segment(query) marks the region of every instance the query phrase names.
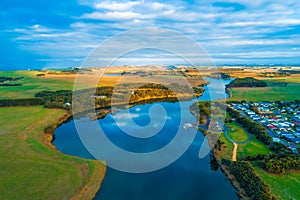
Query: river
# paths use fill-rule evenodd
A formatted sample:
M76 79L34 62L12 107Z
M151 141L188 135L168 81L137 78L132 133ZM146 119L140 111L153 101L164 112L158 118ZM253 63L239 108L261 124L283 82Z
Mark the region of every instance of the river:
M225 176L211 159L209 155L199 160L198 155L204 136L199 132L188 149L180 158L170 165L164 168L154 172L137 174L121 172L108 167L106 175L101 187L95 198L97 200L120 200L124 199L133 200L137 199L150 200L156 199L173 200L188 199L188 200L211 199L238 199L236 191ZM180 114L178 114L178 103L159 102L153 103L164 107L167 112L168 119L160 133L148 139L134 139L125 135L116 125L113 116L109 114L105 118L98 121L102 128L107 132L111 133L108 138L122 148L131 151L139 150L139 152L145 152L158 149L169 143L175 135L180 122ZM53 143L60 151L66 154L87 158L93 158L85 148L81 142L75 128L74 119L58 127L55 132L55 139ZM148 115L149 110L153 104L148 104L144 105L139 105L129 109L129 112L133 114L135 123L142 125L147 125L150 119ZM198 99L207 100L221 98L227 97L226 96L224 87L219 87L222 80L214 79L208 79L211 83L211 88L214 88L213 94L206 89L203 95ZM88 126L89 120L82 118L77 123L84 123ZM189 113L184 116L192 120L196 118ZM185 102L189 105L193 102ZM224 84L229 83L226 80Z

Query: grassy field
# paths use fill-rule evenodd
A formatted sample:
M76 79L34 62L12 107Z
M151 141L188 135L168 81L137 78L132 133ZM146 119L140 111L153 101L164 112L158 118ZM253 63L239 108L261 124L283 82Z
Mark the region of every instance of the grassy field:
M71 80L65 79L67 80L60 79L60 80L41 77L39 77L35 76L40 72L34 71L0 71L0 76L11 77L24 77L24 79L17 81L12 82L22 84L22 86L0 86L0 99L26 98L33 97L34 97L34 94L40 91L45 90L57 90L72 89L73 87L73 80Z
M1 156L0 163L1 168L0 173L0 199L69 199L75 196L79 199L90 199L97 191L105 173L105 166L97 161L87 160L64 155L46 143L43 136L45 127L56 122L58 118L62 117L66 114L64 110L46 109L39 107L14 107L10 108L0 108L0 152Z
M74 90L74 81L76 80L77 74L67 74L63 73L51 74L47 74L44 76L38 76L36 75L42 72L36 71L0 71L0 76L9 77L24 77L24 79L11 82L17 84L22 84L22 86L0 86L0 99L5 99L28 98L33 97L38 92L46 90L46 91L67 90ZM99 77L94 75L80 75L80 78L77 80L78 84L75 89L82 89L95 87L96 84L98 87L105 86L112 86L116 84L121 78L120 76L110 77L102 76L99 80ZM140 81L143 78L136 76L125 80L133 81L131 80Z
M285 101L290 101L299 100L300 98L299 87L300 89L300 83L296 81L300 78L295 78L293 79L287 79L291 82L289 82L285 79L284 80L280 79L277 79L267 80L268 86L264 88L235 88L231 89L232 95L232 97L228 100L235 100L239 101L244 100L257 102L260 101L274 101L278 100ZM282 85L279 84L282 83L286 83L287 81L288 83L286 87Z
M242 142L246 141L249 137L248 134L243 130L245 129L240 128L240 127L237 123L233 122L231 123L226 123L226 125L228 129L228 133L229 137L233 139L236 142Z
M237 159L247 156L255 156L259 154L268 154L270 151L266 145L265 145L250 134L251 139L248 143L244 144L240 144L238 145L237 154ZM244 129L234 122L232 123L225 123L228 128L228 134L232 140L236 141L237 142L242 142L247 140L248 139L248 135ZM227 159L231 159L232 153L234 146L225 136L223 133L220 138L226 147L226 150L221 151L221 157Z
M259 154L266 154L270 153L270 151L267 146L266 146L255 138L256 137L252 137L251 141L250 142L246 144L238 145L238 151L237 158L241 157L250 156L255 156Z
M99 77L98 74L93 73L89 74L80 74L77 80L77 74L71 74L60 72L56 72L52 71L51 73L35 71L0 71L0 76L9 77L25 77L23 79L11 82L17 84L23 84L20 86L0 86L0 99L4 99L27 98L34 97L35 93L45 90L49 91L64 90L73 90L75 79L77 83L75 90L89 88L93 88L96 86L100 87L103 86L113 86L119 83L145 83L149 82L162 83L178 82L182 82L181 77L167 76L169 75L151 77L131 76L103 76ZM186 78L192 85L200 85L204 83L202 79L194 78ZM37 76L37 74L41 74L45 74L45 76Z
M227 139L226 138L223 133L222 135L221 133L220 140L220 141L224 143L221 151L218 152L218 156L221 158L222 158L226 159L231 160L232 156L232 154L234 147L233 143L232 143Z
M269 186L271 193L275 195L279 200L294 199L300 199L300 194L299 190L300 186L300 173L292 172L288 174L284 175L276 175L268 173L259 168L259 167L255 166L255 170L267 185Z
M277 78L273 78L265 79L266 80L269 82L277 82L292 83L300 83L300 79L299 74L298 76L290 77Z

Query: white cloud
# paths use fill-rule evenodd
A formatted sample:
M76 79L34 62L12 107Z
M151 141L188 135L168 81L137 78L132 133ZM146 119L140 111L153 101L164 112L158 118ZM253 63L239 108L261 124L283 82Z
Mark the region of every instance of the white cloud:
M232 46L243 45L273 45L290 44L295 44L296 41L294 40L283 40L277 39L273 40L267 39L259 40L254 39L250 40L244 40L228 41L227 43Z
M33 28L37 29L41 26L39 24L35 24L34 26L33 24Z
M128 11L124 12L115 11L111 12L104 13L100 12L94 12L89 14L85 14L80 18L85 19L104 20L121 20L138 19L142 18L142 15L138 13Z
M105 9L115 11L122 11L129 10L133 7L141 3L140 1L136 1L124 2L121 3L119 2L106 1L99 3L95 3L94 6L97 9Z
M216 1L205 1L189 5L189 3L181 1L172 2L144 1L131 1L127 2L121 1L108 1L98 2L86 0L80 0L82 4L90 6L93 10L92 12L83 14L78 17L73 17L73 23L68 28L60 29L55 29L44 26L38 22L27 27L17 28L9 31L19 34L14 41L19 42L20 48L46 54L50 57L68 58L66 57L84 57L93 48L106 39L127 30L148 27L160 27L176 30L188 36L204 45L213 54L219 53L238 52L241 59L252 56L263 57L256 54L241 54L252 49L264 48L267 49L273 48L275 52L291 52L286 49L299 49L300 41L299 33L284 35L276 34L283 31L290 30L296 25L300 25L300 3L290 0L281 3L264 0L253 1L243 0L225 0L221 2L239 3L246 5L246 9L236 12L207 5ZM154 62L149 58L144 58L133 60L136 58L123 58L127 63L137 61ZM161 62L171 63L172 62L169 58L159 58ZM264 51L264 56L270 55L276 58L275 53L269 53L272 51ZM291 54L287 53L282 55L300 56L297 54ZM228 54L227 57L234 57L234 54ZM99 20L98 23L89 19Z
M149 5L148 6L153 9L156 10L166 9L170 9L174 7L166 4L165 4L157 2L152 2L154 3L149 3Z
M274 25L278 24L282 25L286 25L290 26L295 25L300 25L300 19L291 19L287 18L289 19L280 19L275 21L274 24Z
M229 23L225 23L220 25L220 26L225 27L237 27L254 26L276 26L274 27L281 26L288 26L299 25L300 23L300 19L277 19L279 20L275 20L269 21L270 20L262 21L244 21Z
M213 56L220 57L231 57L248 58L268 58L285 57L294 57L295 55L300 56L300 52L286 51L253 51L249 52L245 52L225 53L217 53L213 54Z

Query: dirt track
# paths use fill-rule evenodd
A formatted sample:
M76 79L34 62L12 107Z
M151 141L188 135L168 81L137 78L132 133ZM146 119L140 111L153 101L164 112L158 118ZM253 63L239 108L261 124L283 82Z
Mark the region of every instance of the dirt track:
M237 160L236 157L237 152L238 144L234 143L234 148L232 157L232 161L235 162Z

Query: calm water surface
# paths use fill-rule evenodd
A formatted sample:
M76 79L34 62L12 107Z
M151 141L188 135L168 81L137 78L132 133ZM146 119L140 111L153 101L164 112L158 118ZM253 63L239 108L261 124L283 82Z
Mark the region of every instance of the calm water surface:
M222 172L214 164L209 155L202 159L198 159L198 153L203 141L203 135L199 132L188 150L177 160L169 166L157 171L148 173L138 174L127 173L108 168L103 184L95 199L100 200L120 200L124 199L133 200L139 199L150 200L158 200L162 199L167 200L177 200L186 199L190 200L209 199L238 199L235 190ZM167 103L155 103L164 107L167 112L167 121L163 129L156 135L147 139L135 139L124 134L121 129L116 126L113 116L109 115L105 118L98 121L101 127L105 132L111 141L125 150L144 152L152 151L162 147L170 142L176 133L180 122L180 114L179 103ZM87 158L93 158L85 148L81 142L75 128L74 120L62 125L56 129L54 144L59 150L66 154ZM152 105L147 104L137 106L130 108L130 112L134 117L135 124L146 125L151 121L147 113ZM211 88L214 88L214 94L210 95L208 89L199 99L208 100L213 96L213 98L225 98L224 87L220 87L220 80L214 79L209 79L211 82ZM194 122L195 118L187 111L184 117ZM86 124L87 127L90 123L88 119L81 119L76 122ZM193 102L185 102L187 107Z
M112 77L121 76L121 74L117 73L109 73L111 74L106 73L101 76L108 77Z

